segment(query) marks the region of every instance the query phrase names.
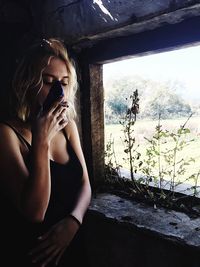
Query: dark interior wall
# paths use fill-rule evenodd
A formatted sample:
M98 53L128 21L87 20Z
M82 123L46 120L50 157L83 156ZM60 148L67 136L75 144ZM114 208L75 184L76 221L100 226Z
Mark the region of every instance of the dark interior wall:
M121 224L116 221L106 219L101 215L90 211L87 215L85 222L85 241L91 265L90 267L168 267L200 267L200 255L198 250L190 247L174 243L173 242L154 235L149 233L143 229L138 229Z
M16 25L11 24L1 23L0 26L1 41L0 44L0 74L1 78L0 95L0 114L1 116L8 112L7 108L8 102L8 93L10 89L10 85L11 79L15 66L15 58L17 51L17 41L20 37L22 33L21 25Z
M26 1L21 0L16 3L15 1L0 1L0 33L1 37L0 48L0 76L1 80L0 93L0 116L2 117L6 116L9 112L8 103L9 94L13 73L16 66L16 60L20 50L23 50L23 46L25 46L26 40L32 26L32 17Z
M65 37L53 34L53 29L44 29L43 24L43 17L45 5L45 1L13 0L0 0L0 33L1 37L0 48L0 76L1 80L0 93L0 118L7 117L10 111L9 104L9 97L11 85L12 78L17 64L17 59L30 44L36 39L40 39L48 37L58 37L65 41ZM68 49L71 57L76 61L76 56L69 45ZM56 8L53 2L49 0L48 7Z

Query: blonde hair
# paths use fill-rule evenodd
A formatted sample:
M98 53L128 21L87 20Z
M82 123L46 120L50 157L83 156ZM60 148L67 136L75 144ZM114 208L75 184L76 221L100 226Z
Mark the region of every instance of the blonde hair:
M41 89L43 85L43 81L42 76L44 70L49 63L51 58L54 57L61 59L66 65L69 75L69 81L67 93L67 99L69 103L69 119L73 119L76 115L75 106L75 96L77 89L78 84L77 79L74 63L69 57L66 49L62 41L58 39L52 38L48 38L50 39L45 39L31 46L23 57L19 63L14 76L12 86L14 91L15 97L15 109L17 117L25 122L29 120L31 115L31 109L35 98Z

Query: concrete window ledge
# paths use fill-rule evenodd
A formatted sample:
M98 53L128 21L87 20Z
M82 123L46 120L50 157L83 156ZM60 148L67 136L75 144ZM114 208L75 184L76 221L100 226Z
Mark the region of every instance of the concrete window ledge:
M125 199L115 195L105 193L101 193L93 197L85 220L86 238L88 252L91 262L91 267L158 267L200 267L200 218L192 219L183 213L164 209L165 208L155 208L142 203Z
M188 216L184 213L178 212L172 210L168 210L163 208L155 208L142 203L137 202L128 200L115 195L107 194L100 194L93 198L90 207L90 211L94 211L104 215L107 219L116 221L117 223L124 224L148 231L155 234L178 243L194 247L198 249L200 254L200 218L193 219Z

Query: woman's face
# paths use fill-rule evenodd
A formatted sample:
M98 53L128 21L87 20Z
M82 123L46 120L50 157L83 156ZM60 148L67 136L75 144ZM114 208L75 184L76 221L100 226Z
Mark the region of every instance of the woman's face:
M58 58L54 57L50 59L50 62L44 70L43 73L42 78L43 76L43 86L40 91L37 97L37 102L41 105L42 105L49 91L52 86L53 82L58 80L61 84L64 92L64 98L66 101L67 86L68 88L69 78L68 71L65 62Z

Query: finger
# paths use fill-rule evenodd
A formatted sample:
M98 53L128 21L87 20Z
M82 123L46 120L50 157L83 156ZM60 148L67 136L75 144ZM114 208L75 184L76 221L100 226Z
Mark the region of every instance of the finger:
M61 124L58 124L57 130L58 132L65 128L67 126L68 122L68 119L67 121L63 121L59 123Z
M42 251L50 246L51 245L46 243L41 245L40 245L36 247L36 248L31 251L30 251L29 255L33 257L33 258L37 256L35 255L37 255Z
M69 105L67 101L63 101L59 104L62 106L68 108L69 106Z
M53 113L57 108L64 100L64 96L62 96L58 98L51 106L49 110L50 113Z
M42 236L43 240L39 239L41 241L35 248L31 250L29 254L32 255L34 255L38 253L42 250L50 246L50 243L48 239L44 239L44 236L43 238Z
M57 120L59 124L62 120L67 120L68 118L67 119L67 114L66 109L63 109L57 116Z
M42 266L45 266L43 265L48 259L48 258L52 259L56 255L58 254L58 250L55 246L51 246L47 248L46 249L41 251L39 254L33 256L35 257L32 258L32 262L35 263L42 262ZM55 252L56 250L56 254Z
M58 126L59 130L63 129L68 123L69 122L68 118L65 118L61 120L58 124Z
M67 108L67 105L65 101L65 103L61 102L56 108L56 110L55 108L52 112L52 114L56 116L62 112L64 109L66 112Z
M63 114L63 113L67 114L67 108L62 106L60 107L59 108L56 113L53 114L58 117L58 116Z
M46 233L42 235L37 238L39 241L42 241L48 238L51 233L51 231L50 231L46 232Z
M57 264L59 263L62 256L66 248L65 248L63 249L62 249L56 258L55 265L59 265Z
M55 259L59 253L60 249L56 249L55 251L51 253L51 255L46 258L44 262L43 260L43 266L47 266L49 262L50 264L51 260L52 262L54 258Z

